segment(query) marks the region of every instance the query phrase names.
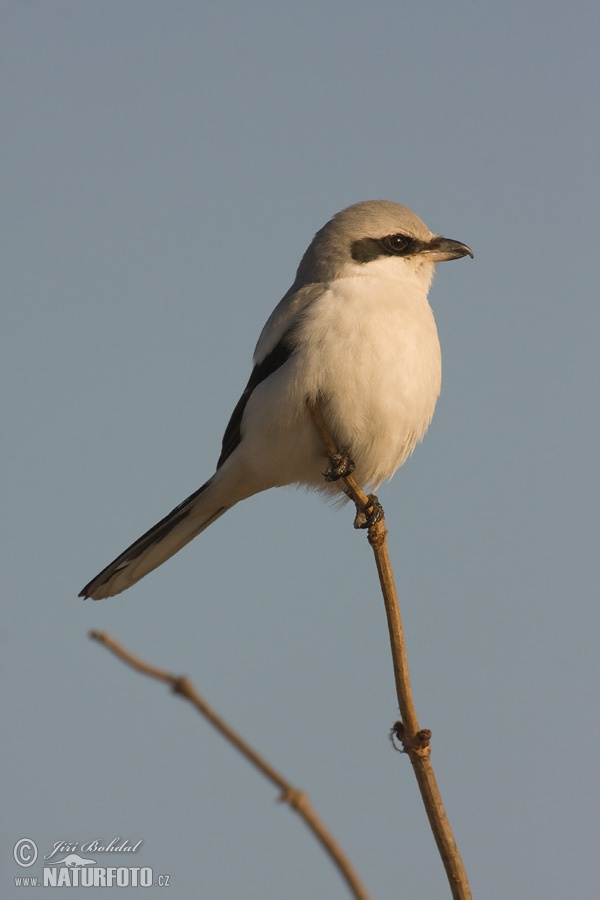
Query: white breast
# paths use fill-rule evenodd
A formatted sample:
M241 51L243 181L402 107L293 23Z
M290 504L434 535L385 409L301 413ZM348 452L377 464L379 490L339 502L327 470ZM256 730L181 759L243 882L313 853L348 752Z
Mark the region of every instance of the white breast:
M361 486L373 490L401 466L425 433L433 415L441 383L441 357L434 317L426 299L434 265L414 266L395 260L369 264L369 274L337 279L300 313L300 322L294 330L295 351L288 361L255 389L249 398L242 425L242 442L219 473L232 479L236 500L273 486L295 483L305 484L338 495L340 484L327 485L322 476L327 466L324 448L307 411L306 399L320 399L325 418L339 447L348 450L356 465L356 476Z
M301 350L298 354L297 384L312 397L324 397L324 413L337 441L349 450L357 466L356 476L359 482L374 489L402 465L426 432L433 415L441 384L441 354L435 321L427 299L428 276L425 286L422 277L404 279L401 284L384 269L382 273L337 280L311 310L299 332Z

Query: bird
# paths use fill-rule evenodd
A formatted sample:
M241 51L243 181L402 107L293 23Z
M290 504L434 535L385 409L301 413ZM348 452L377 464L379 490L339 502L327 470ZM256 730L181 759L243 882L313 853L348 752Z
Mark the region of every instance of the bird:
M466 244L434 234L410 208L388 200L362 201L339 211L317 232L300 261L293 284L270 315L256 343L251 374L225 430L215 474L122 553L85 586L78 596L100 600L121 593L159 566L239 502L267 489L291 484L315 489L329 497L344 499L343 483L333 474L324 479L325 450L307 404L317 404L332 437L354 467L354 478L365 489L375 490L406 461L429 428L441 387L441 354L437 330L428 295L437 262L474 255Z

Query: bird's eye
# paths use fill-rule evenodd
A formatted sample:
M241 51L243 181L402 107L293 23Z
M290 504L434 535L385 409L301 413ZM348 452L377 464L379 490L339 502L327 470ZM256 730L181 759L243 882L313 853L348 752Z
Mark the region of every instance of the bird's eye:
M393 234L383 238L383 242L388 250L395 254L401 254L405 252L411 243L409 238L402 234Z

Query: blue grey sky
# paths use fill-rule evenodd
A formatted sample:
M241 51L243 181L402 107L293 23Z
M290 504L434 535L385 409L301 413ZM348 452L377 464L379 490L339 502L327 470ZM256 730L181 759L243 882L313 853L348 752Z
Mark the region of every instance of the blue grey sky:
M16 840L29 836L44 855L57 841L144 840L135 862L171 876L169 896L224 900L345 898L347 889L309 834L268 785L183 702L132 672L85 636L90 627L107 630L146 660L190 677L215 707L296 784L306 790L376 898L450 896L407 759L392 751L386 735L397 714L384 612L365 535L353 531L351 509L335 510L309 493L288 489L265 493L237 507L161 569L121 597L96 603L77 600L78 590L106 563L212 474L225 424L249 373L252 351L265 318L293 280L296 264L315 231L337 210L359 200L384 198L408 204L436 231L472 245L476 257L439 266L431 294L445 362L442 395L428 436L405 467L380 490L405 623L414 693L421 724L433 730L433 764L477 899L597 898L599 778L598 527L599 494L598 99L600 8L596 2L305 2L301 4L138 0L1 2L3 451L2 692L4 731L0 894L22 897L13 877L42 871L18 869L11 854Z

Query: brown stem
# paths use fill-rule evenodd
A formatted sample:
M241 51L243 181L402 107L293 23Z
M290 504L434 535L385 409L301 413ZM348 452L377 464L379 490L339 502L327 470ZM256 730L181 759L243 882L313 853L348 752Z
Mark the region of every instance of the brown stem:
M402 720L394 726L394 732L411 761L434 837L445 868L454 900L471 900L471 893L466 872L450 827L430 759L430 731L420 729L413 701L401 615L387 544L387 532L384 516L368 526L368 539L373 550L386 612L392 655L397 698ZM332 465L340 450L328 429L318 402L308 402L308 409L314 424L321 437ZM364 513L368 516L373 507L372 502L358 484L352 475L342 477L346 492L354 502L359 513Z
M317 814L311 804L308 795L291 784L226 723L208 704L186 676L177 676L148 664L127 650L108 633L90 630L89 636L109 649L121 660L143 674L169 684L174 692L188 700L210 723L224 737L241 753L269 780L280 790L279 800L286 803L297 812L328 854L339 870L356 900L369 900L367 892L358 875L340 847Z

